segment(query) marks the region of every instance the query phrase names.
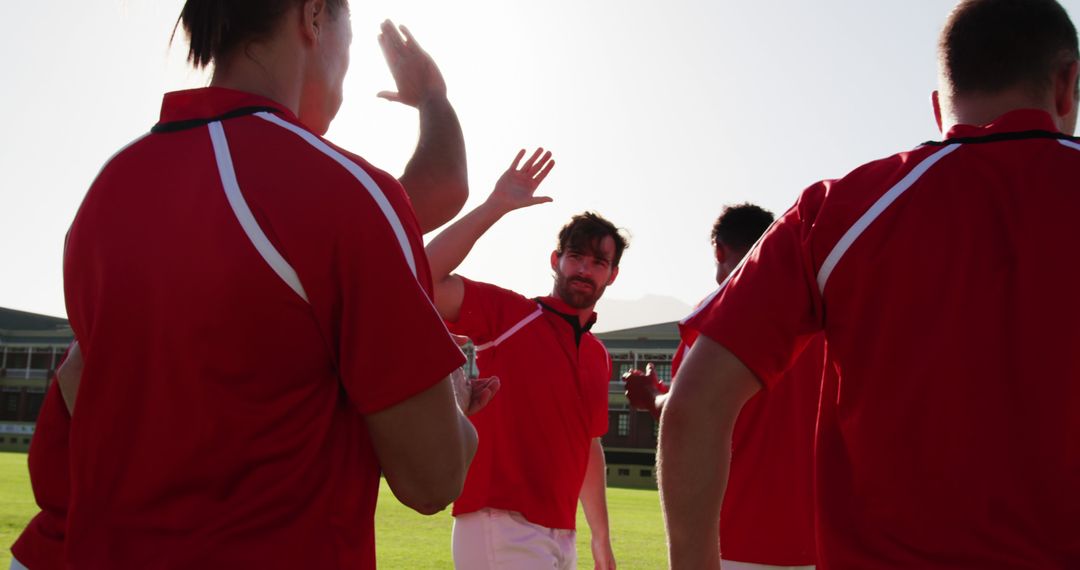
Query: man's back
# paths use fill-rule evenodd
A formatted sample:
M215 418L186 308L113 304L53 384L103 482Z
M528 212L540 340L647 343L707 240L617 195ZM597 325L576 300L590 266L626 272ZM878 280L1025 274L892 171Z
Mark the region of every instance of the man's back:
M864 166L841 180L813 185L770 232L713 306L692 325L730 350L769 387L778 380L792 350L818 327L825 327L828 354L817 443L819 565L824 568L881 567L1066 567L1080 563L1080 456L1073 451L1080 438L1079 353L1080 298L1075 294L1080 272L1067 253L1080 245L1069 216L1080 207L1080 145L1058 134L1046 113L1020 111L1006 114L987 128L957 127L947 145L930 145ZM778 317L767 327L745 328L767 302ZM738 285L749 278L756 287Z
M958 128L951 135L959 145L922 148L908 155L915 163L939 158L852 242L826 277L818 266L830 356L840 379L827 386L817 451L823 474L819 478L822 535L827 544L841 533L850 553L860 547L885 553L898 564L924 564L934 545L983 555L940 561L950 567L1050 567L1066 563L1046 556L1049 551L1080 563L1080 455L1074 452L1080 437L1080 351L1080 298L1076 294L1080 271L1069 253L1080 245L1071 214L1080 208L1080 146L1071 141L1018 135L996 141L991 134L1053 128L1047 115L1021 111L1004 116L988 129ZM903 182L876 170L885 164L868 166L830 187L822 203L812 247L814 256L841 251L830 238L865 210L847 206ZM870 563L857 556L829 561L839 567Z
M418 234L401 189L389 176L367 167L383 187L395 219L380 209L352 174L299 128L291 114L256 96L211 89L167 95L162 122L179 127L149 135L119 154L95 181L70 232L64 276L69 312L86 360L71 437L72 493L67 546L69 560L90 566L187 567L211 562L266 567L369 567L375 565L371 523L380 470L361 414L381 410L431 386L460 360L421 285L428 278ZM269 105L274 112L216 121L203 119L255 104ZM407 341L415 349L431 343L428 359L408 361L398 351ZM299 277L290 282L265 248L268 244ZM249 210L256 226L246 225L237 194ZM405 225L401 248L391 225ZM239 191L229 198L230 180ZM411 254L416 270L406 267Z

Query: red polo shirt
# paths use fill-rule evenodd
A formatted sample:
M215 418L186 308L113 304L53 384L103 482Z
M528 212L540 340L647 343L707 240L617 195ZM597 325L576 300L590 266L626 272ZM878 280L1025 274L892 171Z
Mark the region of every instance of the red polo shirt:
M71 500L68 521L67 560L76 567L159 568L163 567L374 568L373 515L380 471L362 416L386 409L434 385L464 361L429 300L431 282L418 227L403 189L392 177L307 131L286 108L247 93L212 88L166 94L158 127L109 161L91 187L70 230L65 256L65 284L68 312L86 362L71 431Z
M576 311L557 298L547 296L535 301L497 286L466 280L464 297L458 321L449 325L452 331L469 337L478 346L477 359L481 377L498 376L502 383L498 394L485 409L471 417L480 441L462 493L452 509L455 516L489 508L517 511L529 521L548 528L574 529L578 499L589 459L591 440L607 432L608 387L611 374L611 359L601 342L586 331L577 343L574 327L559 313L576 316Z
M730 473L720 516L720 543L724 560L783 566L813 565L816 559L813 488L813 445L824 354L824 339L819 335L785 374L785 380L773 389L759 392L747 402L741 411L734 427ZM672 364L673 378L690 347L698 337L698 331L683 327L682 340Z
M1069 253L1080 248L1074 217L1080 209L1080 143L1057 132L1047 113L1024 110L1008 113L985 127L956 126L947 140L864 165L841 180L816 184L773 226L719 296L687 324L728 348L772 390L807 340L824 329L828 350L816 449L819 568L1080 568L1080 337L1080 268Z
M27 460L31 484L35 500L41 511L32 519L11 548L12 555L23 565L34 570L64 569L64 539L69 496L69 482L68 441L71 420L59 389L59 383L54 379L50 385L39 413Z

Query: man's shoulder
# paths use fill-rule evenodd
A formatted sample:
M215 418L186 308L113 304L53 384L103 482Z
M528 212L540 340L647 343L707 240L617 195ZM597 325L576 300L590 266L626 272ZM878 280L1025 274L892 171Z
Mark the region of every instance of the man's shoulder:
M924 145L864 163L840 178L819 181L806 188L801 194L795 206L799 217L806 223L814 225L820 222L823 215L825 219L847 219L861 214L888 192L915 180L943 155L941 147Z
M464 284L466 296L470 296L477 300L482 300L486 303L495 303L511 305L518 305L532 307L537 307L536 301L514 291L491 283L470 279L463 276L459 276Z
M842 191L850 187L854 192L872 186L890 185L899 181L917 169L924 169L931 165L924 163L929 159L940 158L941 147L923 145L915 148L895 153L891 155L867 162L859 166L838 180L822 181L831 192Z

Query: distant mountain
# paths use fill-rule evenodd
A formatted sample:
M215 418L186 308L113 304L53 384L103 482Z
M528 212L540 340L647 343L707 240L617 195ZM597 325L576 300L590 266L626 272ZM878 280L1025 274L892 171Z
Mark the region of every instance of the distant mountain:
M654 295L647 295L638 299L623 299L604 297L599 301L596 308L598 319L594 332L604 332L679 320L688 315L694 307L673 297Z

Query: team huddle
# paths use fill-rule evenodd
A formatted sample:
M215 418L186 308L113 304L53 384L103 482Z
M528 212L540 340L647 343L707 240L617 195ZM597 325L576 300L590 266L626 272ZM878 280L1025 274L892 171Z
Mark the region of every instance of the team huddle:
M574 216L557 234L550 261L552 292L531 297L454 273L484 234L510 212L551 201L537 191L555 165L550 151L519 152L485 201L452 223L469 196L464 138L438 67L407 30L385 21L378 39L398 88L379 96L418 109L421 127L416 150L398 178L322 138L340 107L352 33L347 0L187 0L178 23L190 41L189 62L214 69L209 87L164 94L159 122L102 166L70 228L63 258L67 310L76 338L41 408L28 462L38 513L12 547L14 569L107 568L375 568L375 505L381 477L401 503L425 515L453 506L452 555L456 569L576 569L575 522L579 502L589 527L595 568L616 568L606 496L604 449L612 359L592 332L595 304L616 280L628 242L624 230L593 211ZM1070 222L1080 207L1080 140L1075 138L1080 58L1074 24L1056 0L961 0L944 25L938 45L939 87L931 99L942 138L864 165L840 179L812 183L780 217L750 203L724 207L712 230L718 288L682 321L670 386L650 366L623 374L629 404L660 421L657 468L670 567L679 569L1080 568L1080 271L1068 255L1079 242ZM473 345L480 377L466 378L461 343Z

